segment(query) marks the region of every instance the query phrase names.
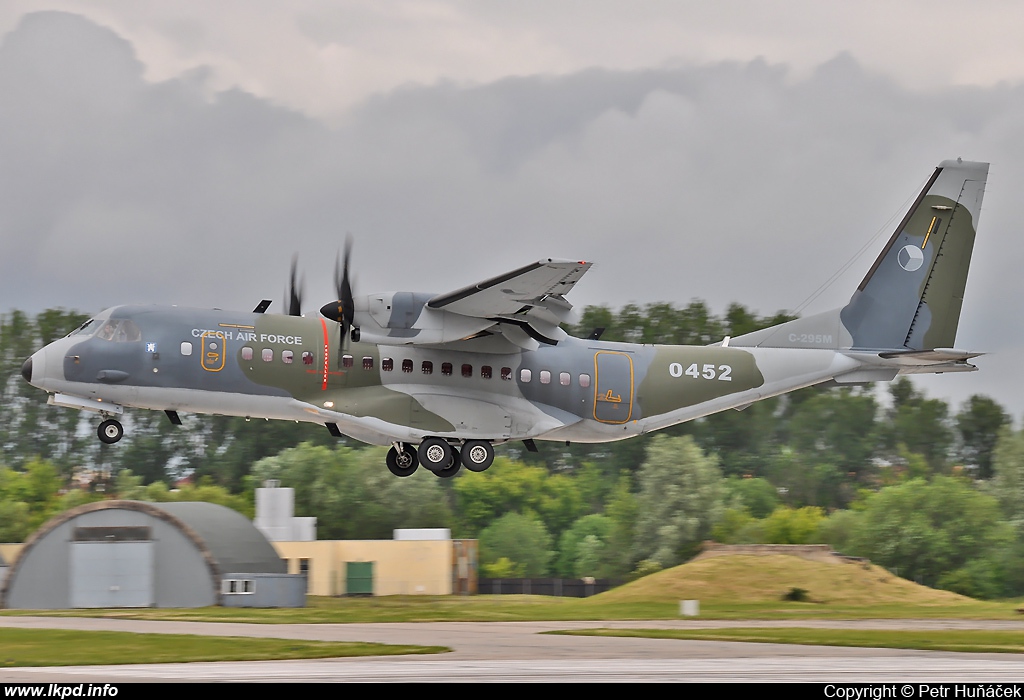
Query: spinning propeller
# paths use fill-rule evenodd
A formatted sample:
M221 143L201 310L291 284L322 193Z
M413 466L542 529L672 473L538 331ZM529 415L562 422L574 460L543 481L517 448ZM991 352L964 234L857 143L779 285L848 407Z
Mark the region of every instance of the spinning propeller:
M297 255L294 255L292 261L289 286L286 295L284 307L287 309L287 315L297 316L301 316L301 309L302 299L305 283L304 276L301 281L297 281Z
M339 353L339 364L341 355L340 351L349 336L354 343L359 341L359 328L354 325L354 303L349 272L349 264L352 244L352 240L349 236L346 241L343 263L340 256L336 263L335 276L335 282L338 299L323 306L319 311L323 316L340 324Z

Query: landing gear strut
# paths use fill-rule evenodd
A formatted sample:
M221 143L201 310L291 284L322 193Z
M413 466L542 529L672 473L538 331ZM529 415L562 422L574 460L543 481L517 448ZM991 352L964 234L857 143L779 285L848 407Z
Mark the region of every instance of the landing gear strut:
M117 442L123 437L124 431L123 427L117 420L111 419L107 419L100 424L97 431L98 436L101 441L106 444L113 444Z
M418 461L416 448L412 445L400 443L395 443L388 452L386 458L387 467L392 474L401 477L407 477L413 474L416 470L418 466ZM401 446L401 450L397 449Z

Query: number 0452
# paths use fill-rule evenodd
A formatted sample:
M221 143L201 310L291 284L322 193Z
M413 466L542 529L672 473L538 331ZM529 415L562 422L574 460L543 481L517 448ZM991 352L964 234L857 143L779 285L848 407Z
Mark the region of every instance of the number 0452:
M695 362L684 370L683 365L679 363L671 363L669 366L669 372L672 377L681 377L685 375L696 379L700 379L726 381L732 381L731 373L733 368L729 365L719 365L707 364L699 365Z

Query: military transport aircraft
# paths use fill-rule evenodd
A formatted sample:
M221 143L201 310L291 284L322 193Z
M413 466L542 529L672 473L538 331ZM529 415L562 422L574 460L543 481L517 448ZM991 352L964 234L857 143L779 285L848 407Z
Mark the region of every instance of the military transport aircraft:
M536 450L534 440L601 442L627 438L823 382L850 384L893 380L898 374L972 371L968 360L980 354L953 349L989 164L958 160L940 163L845 307L704 346L641 345L571 337L559 327L572 316L567 294L592 265L582 261L545 259L444 295L401 291L354 297L348 275L349 248L335 275L339 299L325 305L316 317L302 317L293 264L289 315L265 313L271 302L263 301L250 313L154 306L116 306L97 315L67 336L44 347L23 364L24 379L49 393L49 404L97 412L104 419L98 429L99 440L115 444L124 434L117 417L125 406L165 411L171 422L180 425L179 411L322 423L332 434L390 447L386 462L393 474L406 477L422 465L441 477L453 477L461 467L480 472L492 464L494 444L517 440Z

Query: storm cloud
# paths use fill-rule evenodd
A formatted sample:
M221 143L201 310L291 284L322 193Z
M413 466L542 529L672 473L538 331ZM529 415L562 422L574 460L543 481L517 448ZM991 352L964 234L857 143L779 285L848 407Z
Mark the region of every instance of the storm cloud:
M266 297L279 309L291 257L296 252L308 281L305 306L310 312L334 297L330 282L337 253L347 233L353 234L357 292L393 290L447 291L542 257L585 259L598 263L572 294L576 304L705 300L718 311L734 300L766 313L789 308L809 313L844 304L908 203L940 160L958 157L993 162L958 340L960 347L994 351L976 375L929 380L929 391L958 399L982 391L1020 412L1012 352L1024 345L1020 309L1024 280L1017 272L1022 251L1012 220L1017 191L1024 182L1024 90L1022 86L908 88L842 52L807 73L764 60L675 64L635 70L588 69L556 75L529 75L473 84L440 81L377 92L328 122L240 89L218 90L211 70L198 68L165 80L151 81L134 45L116 31L69 12L28 13L0 44L0 308L36 311L55 306L91 311L126 301L249 309ZM801 304L867 245L845 274L804 309Z

